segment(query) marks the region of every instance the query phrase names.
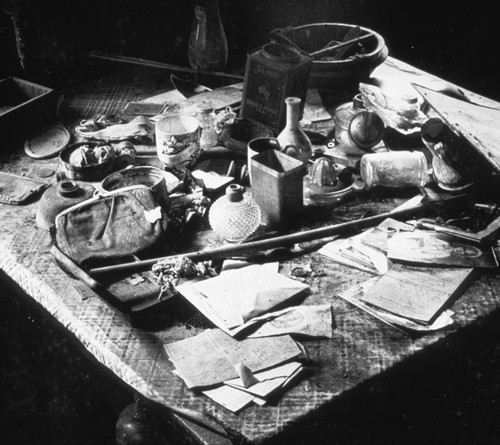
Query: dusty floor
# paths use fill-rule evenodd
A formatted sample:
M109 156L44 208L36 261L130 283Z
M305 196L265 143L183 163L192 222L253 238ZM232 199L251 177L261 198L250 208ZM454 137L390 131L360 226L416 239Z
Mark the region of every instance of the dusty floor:
M416 357L399 369L355 390L350 399L297 426L275 440L276 444L439 444L500 444L500 315L498 311L487 319L465 330L464 334L452 336L444 352L436 348ZM133 399L133 392L101 366L48 315L19 292L17 288L3 278L1 282L0 320L0 443L6 445L65 444L115 444L115 423L120 413ZM177 434L171 443L186 444L189 440Z

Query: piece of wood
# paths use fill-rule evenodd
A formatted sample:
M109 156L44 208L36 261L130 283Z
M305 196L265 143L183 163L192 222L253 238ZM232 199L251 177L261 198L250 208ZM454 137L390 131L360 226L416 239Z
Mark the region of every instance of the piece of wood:
M94 277L105 273L143 270L146 268L151 267L159 261L184 257L188 258L195 262L228 258L237 255L247 254L274 248L278 247L291 246L297 243L305 242L356 231L370 227L379 223L389 217L397 219L397 218L406 217L417 214L425 208L424 204L420 203L414 206L384 213L365 218L332 225L324 227L256 241L252 241L240 244L229 244L214 248L166 257L150 259L136 262L113 265L90 269L89 274Z
M342 40L344 42L349 41L356 38L360 36L362 32L361 28L358 26L352 28L347 32ZM341 48L334 54L333 59L334 60L339 60L343 59L345 54L347 53L354 43L350 44Z
M362 41L374 36L374 34L368 34L343 42L312 52L310 55L314 60L318 59L334 52L335 51L340 49Z
M127 63L137 65L146 66L154 68L166 69L168 70L193 74L197 74L208 75L220 78L226 78L240 81L243 80L243 76L235 75L227 73L221 72L198 70L193 69L170 64L133 57L114 55L98 51L90 51L90 57L115 62Z

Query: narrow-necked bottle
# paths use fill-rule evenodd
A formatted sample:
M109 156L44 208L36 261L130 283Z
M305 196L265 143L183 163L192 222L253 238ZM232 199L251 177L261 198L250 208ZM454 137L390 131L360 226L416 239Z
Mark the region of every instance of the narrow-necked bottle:
M227 41L220 14L218 0L197 0L195 4L194 13L194 17L188 45L188 56L191 67L198 70L222 71L226 65L228 53Z
M286 125L280 133L277 138L280 144L282 151L291 156L301 161L306 165L307 165L312 153L312 145L309 139L300 126L299 121L300 107L301 99L297 97L289 97L285 99L286 107Z

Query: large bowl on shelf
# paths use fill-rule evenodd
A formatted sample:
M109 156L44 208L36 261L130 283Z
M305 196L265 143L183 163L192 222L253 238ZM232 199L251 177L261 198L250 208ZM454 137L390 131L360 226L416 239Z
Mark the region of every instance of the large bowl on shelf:
M298 47L309 54L313 53L329 46L336 42L342 42L347 33L355 28L360 28L361 35L370 34L374 37L364 39L347 50L341 59L335 60L330 56L326 55L314 60L312 65L309 83L309 88L316 88L322 90L337 92L345 92L350 99L356 93L359 82L366 82L375 68L384 62L388 55L389 51L382 36L371 29L352 24L336 23L314 23L294 27L290 27L272 30L271 36L277 37L281 35L290 40Z

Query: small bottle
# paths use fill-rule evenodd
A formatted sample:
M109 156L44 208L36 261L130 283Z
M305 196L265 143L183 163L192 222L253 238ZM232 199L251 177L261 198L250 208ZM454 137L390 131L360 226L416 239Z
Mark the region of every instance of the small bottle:
M426 157L422 152L416 151L411 152L407 151L400 151L396 152L387 152L366 154L362 156L360 166L360 173L366 189L370 189L375 186L379 186L391 188L420 187L424 186L428 180L428 166Z
M351 122L355 115L366 109L364 105L363 99L361 94L359 94L354 97L352 102L345 103L336 108L334 115L334 126L335 124L334 136L337 143L347 146L354 145L349 135L349 127Z
M197 114L201 129L200 144L201 149L205 149L216 146L218 142L217 128L216 121L216 115L213 109L202 111Z
M241 186L233 183L226 188L226 194L214 202L209 211L209 221L212 228L219 236L230 242L241 242L253 233L259 227L261 220L261 214L260 209L250 196L244 194L245 189Z
M188 56L189 62L192 68L198 70L222 71L226 65L228 54L228 50L227 41L220 15L218 0L197 0L194 9L194 17L188 44Z
M289 97L285 99L286 107L286 125L277 137L283 152L303 162L304 165L308 165L308 162L312 154L312 145L308 137L301 128L299 124L299 116L301 99L297 97Z

